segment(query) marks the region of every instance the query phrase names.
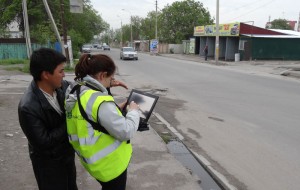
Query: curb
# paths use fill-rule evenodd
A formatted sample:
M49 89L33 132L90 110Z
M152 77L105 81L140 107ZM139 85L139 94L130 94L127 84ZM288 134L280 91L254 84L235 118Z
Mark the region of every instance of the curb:
M212 167L210 162L202 156L198 154L191 149L189 149L192 154L205 169L213 178L219 185L226 190L237 190L237 188L230 184L228 180L227 180L225 176L217 171Z
M184 137L173 127L159 114L155 112L151 113L156 116L163 124L165 124L168 129L178 137L181 142L190 152L194 157L200 164L216 182L218 184L224 189L227 190L237 190L237 188L231 185L224 175L215 170L211 165L211 163L206 159L202 156L195 152L191 149L186 146L182 141L183 139L184 141Z

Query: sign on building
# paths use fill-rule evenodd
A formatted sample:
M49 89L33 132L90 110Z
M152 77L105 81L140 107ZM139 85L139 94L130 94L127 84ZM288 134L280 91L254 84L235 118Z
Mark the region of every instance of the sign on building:
M219 27L219 36L239 36L240 28L240 23L230 23L228 24L220 24ZM204 26L196 26L194 29L194 36L216 36L216 25L208 25Z
M70 0L70 12L73 13L83 13L83 0Z

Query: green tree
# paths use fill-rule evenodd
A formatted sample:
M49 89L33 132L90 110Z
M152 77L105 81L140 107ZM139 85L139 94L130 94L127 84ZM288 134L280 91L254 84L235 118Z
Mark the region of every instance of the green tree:
M83 12L82 14L70 13L69 0L63 0L64 6L63 8L65 17L64 17L68 35L70 35L72 40L73 46L73 52L77 52L84 43L88 43L92 40L94 36L109 28L109 25L106 23L92 6L90 0L83 0L84 3ZM28 20L29 20L30 30L31 37L36 39L40 43L46 43L50 41L52 42L56 41L55 34L51 27L51 25L42 0L27 0ZM24 32L24 27L22 11L22 0L0 0L0 28L5 28L13 21L17 21L19 25L20 30ZM60 33L63 34L62 24L61 17L61 0L49 0L47 1L53 17Z
M0 38L7 38L9 35L8 31L6 30L8 29L2 26L0 26Z
M131 37L131 33L130 24L126 24L122 26L123 39L123 43L129 42Z
M274 29L281 29L288 30L292 30L291 26L289 25L287 20L285 19L276 19L271 22L271 27L269 28Z
M164 42L171 43L182 43L182 40L188 39L189 37L193 36L194 28L195 26L202 25L212 24L213 20L208 10L203 7L203 3L198 2L193 0L187 0L183 1L178 1L171 4L173 5L167 5L164 9L163 8L159 17L159 40Z
M131 40L140 40L141 28L141 22L143 18L138 16L133 16L131 17L132 23L132 31L133 39Z
M147 17L141 20L141 27L140 35L142 39L154 39L155 37L156 20L156 12L154 11L148 13ZM158 12L158 16L160 13L161 12Z

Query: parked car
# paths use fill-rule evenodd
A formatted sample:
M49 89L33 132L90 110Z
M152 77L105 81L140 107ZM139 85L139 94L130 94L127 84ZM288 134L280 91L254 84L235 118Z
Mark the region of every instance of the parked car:
M102 46L103 50L110 50L110 46L106 45L104 45Z
M93 47L91 44L84 44L82 47L82 52L85 53L91 53L91 51Z
M99 49L100 45L101 44L93 44L93 48Z
M136 51L133 51L135 50L131 47L122 47L121 50L120 55L120 59L124 60L127 59L133 59L138 60L138 55Z

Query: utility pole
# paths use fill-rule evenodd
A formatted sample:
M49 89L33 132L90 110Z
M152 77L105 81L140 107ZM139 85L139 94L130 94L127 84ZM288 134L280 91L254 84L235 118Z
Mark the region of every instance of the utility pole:
M31 44L29 29L28 15L27 12L27 4L26 0L22 0L23 15L24 23L25 36L27 51L27 56L29 59L32 53Z
M215 47L216 45L215 50L215 58L216 64L218 64L219 54L219 0L217 0L216 7L216 42Z
M300 13L299 11L299 15L298 24L297 31L300 32Z
M123 35L122 22L122 18L121 20L121 49L123 46Z
M51 25L56 35L58 41L61 45L62 51L61 53L64 55L66 55L64 49L64 44L62 43L61 38L56 25L55 23L52 15L48 5L47 0L43 0L44 5L47 13L52 25Z
M60 0L61 17L61 21L63 33L63 37L64 45L62 48L64 49L67 60L67 63L70 64L69 53L67 39L67 32L64 16L64 4L63 0Z
M156 1L156 14L155 27L155 39L158 40L157 35L157 0Z

